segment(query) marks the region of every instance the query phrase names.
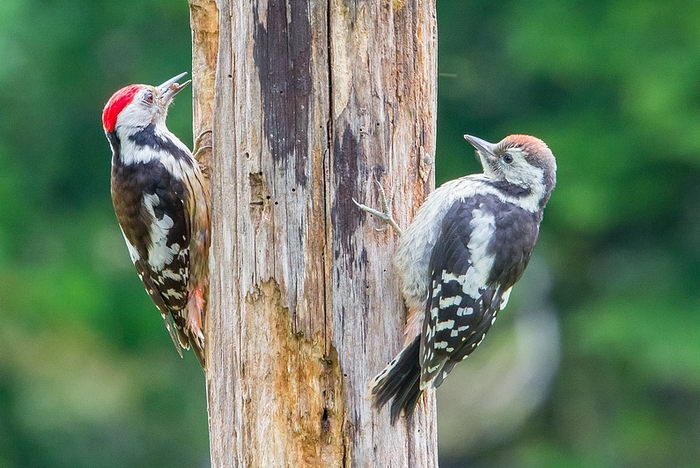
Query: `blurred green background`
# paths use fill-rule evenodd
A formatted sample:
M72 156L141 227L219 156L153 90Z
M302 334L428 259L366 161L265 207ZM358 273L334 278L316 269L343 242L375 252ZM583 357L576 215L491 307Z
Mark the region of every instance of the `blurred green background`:
M438 0L440 45L438 183L479 169L461 135L466 132L494 141L511 132L533 133L547 141L558 157L558 185L548 208L535 257L508 309L480 350L439 390L442 467L692 467L700 462L700 209L700 2L635 0L603 1L534 1ZM79 1L1 0L0 5L0 427L0 467L208 467L205 398L200 369L191 354L181 363L133 270L116 225L109 197L109 150L100 125L101 106L115 89L132 81L156 83L191 67L187 2L166 0ZM185 97L170 114L170 129L191 142L191 105Z

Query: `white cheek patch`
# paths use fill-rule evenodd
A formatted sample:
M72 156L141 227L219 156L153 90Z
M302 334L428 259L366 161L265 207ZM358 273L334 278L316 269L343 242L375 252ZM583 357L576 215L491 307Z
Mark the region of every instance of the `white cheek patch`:
M526 198L526 202L533 200L537 202L543 197L546 189L544 182L544 173L543 169L534 166L527 162L523 153L519 151L515 153L513 163L504 167L504 174L507 180L512 183L517 185L530 187L531 193Z
M144 91L141 91L136 94L131 102L121 110L117 118L115 127L118 131L120 128L132 130L141 126L146 122L151 122L158 111L154 107L145 105L142 101Z

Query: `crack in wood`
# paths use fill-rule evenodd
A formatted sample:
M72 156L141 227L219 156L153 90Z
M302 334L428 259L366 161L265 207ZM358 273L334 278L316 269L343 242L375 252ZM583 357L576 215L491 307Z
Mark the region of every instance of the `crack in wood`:
M288 466L342 466L344 440L343 427L344 416L342 372L335 348L331 347L327 354L321 335L307 336L294 330L290 309L283 303L281 288L274 279L269 279L254 286L246 295L245 301L248 307L255 311L258 327L250 332L259 334L253 339L267 343L266 362L257 362L254 368L249 370L249 379L265 378L271 381L275 393L263 396L272 400L285 401L285 405L271 404L264 399L253 399L245 404L251 426L290 427L290 431L282 431L268 434L270 450L284 450L287 454ZM251 459L252 466L265 466L261 459Z
M353 196L360 201L375 202L371 178L389 174L383 181L395 198L396 219L404 224L432 186L432 166L422 159L422 151L434 150L435 82L435 0L190 0L192 20L195 136L203 129L214 127L213 176L212 312L207 332L212 368L207 374L212 466L358 466L435 467L437 462L433 396L411 419L391 427L385 413L374 411L367 394L367 382L401 345L402 305L390 259L394 236L376 232L352 203Z

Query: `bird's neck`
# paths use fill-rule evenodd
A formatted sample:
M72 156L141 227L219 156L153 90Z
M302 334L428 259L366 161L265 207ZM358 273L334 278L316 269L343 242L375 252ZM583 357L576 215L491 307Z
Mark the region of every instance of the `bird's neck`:
M117 164L145 164L155 160L167 165L184 164L190 167L195 163L191 151L163 124L151 123L142 127L119 128L112 136L108 135L114 154L113 162Z
M481 176L486 184L496 190L504 199L516 204L525 207L529 211L538 211L544 208L549 198L551 190L544 181L533 184L521 184L513 182L501 177L494 177L484 173Z

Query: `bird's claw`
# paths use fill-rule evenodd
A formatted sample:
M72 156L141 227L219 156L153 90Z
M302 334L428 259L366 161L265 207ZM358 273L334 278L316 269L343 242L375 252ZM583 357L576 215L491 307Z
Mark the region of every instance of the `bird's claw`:
M207 149L212 150L212 141L211 143L213 131L210 128L201 132L197 137L194 144L194 148L193 153L195 157L203 151Z
M374 176L373 179L378 189L380 196L380 202L382 206L382 211L377 210L366 205L360 203L353 198L352 200L358 208L379 218L396 230L400 236L402 232L402 230L394 220L390 213L389 203L387 200L386 192L380 182ZM383 232L387 229L383 227L381 228L375 228L376 231Z
M387 198L385 190L381 184L377 179L376 177L373 177L374 182L378 189L380 196L380 201L382 205L383 214L384 213L388 215L386 216L390 216L387 214L390 212L389 203L387 200Z
M212 142L212 136L213 134L212 130L208 129L201 132L197 137L194 144L193 152L193 156L198 163L200 168L206 177L209 178L209 170L211 163L211 158L213 149Z

